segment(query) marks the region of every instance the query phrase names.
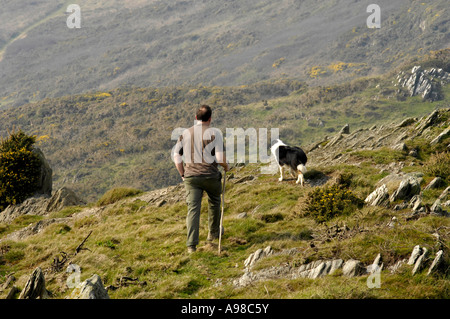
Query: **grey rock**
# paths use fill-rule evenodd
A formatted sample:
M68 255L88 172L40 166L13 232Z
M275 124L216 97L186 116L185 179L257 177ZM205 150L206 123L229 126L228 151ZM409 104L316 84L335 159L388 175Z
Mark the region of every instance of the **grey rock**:
M341 140L344 138L343 134L339 133L339 134L332 138L324 147L325 149L331 147L335 145Z
M247 213L245 212L239 214L235 217L238 219L243 219L247 217Z
M406 118L406 119L402 121L402 122L397 125L397 127L402 128L400 127L405 127L411 125L411 124L416 122L418 120L415 118Z
M388 190L385 184L383 184L383 185L379 187L374 191L370 194L369 194L365 200L366 203L371 206L386 206L389 202L389 197Z
M0 222L6 223L10 223L16 218L23 215L46 215L51 212L58 211L67 206L76 206L85 204L73 191L65 187L63 187L57 191L50 197L47 195L36 195L27 199L19 205L9 205L4 211L0 213Z
M446 200L447 197L450 192L450 186L448 186L441 194L438 199L442 200Z
M437 144L447 137L450 136L450 127L446 129L430 142L430 145L434 145Z
M429 275L433 272L437 270L440 264L442 263L443 259L443 250L439 250L436 255L435 258L432 263L428 271L427 275Z
M422 134L425 129L431 126L435 123L437 119L439 114L438 110L435 110L423 120L421 121L420 122L416 129L420 135L421 134Z
M398 223L398 221L397 217L393 216L391 220L387 225L387 226L391 228L395 227Z
M408 148L407 147L405 143L399 143L391 147L392 150L401 151L407 151Z
M365 271L365 269L361 262L357 260L349 259L351 260L346 261L344 265L343 266L343 275L345 276L352 277L360 275L364 273Z
M424 189L425 190L439 188L442 184L443 186L443 181L441 177L437 177L433 179Z
M410 156L417 158L418 156L418 151L417 149L413 149L407 154Z
M433 204L430 209L430 211L433 215L434 214L441 216L446 216L447 214L447 212L442 208L441 201L440 199L437 199Z
M10 290L6 297L4 298L7 299L13 299L15 294L20 290L15 286L13 286Z
M47 205L46 212L53 212L58 211L65 207L72 206L77 206L87 204L77 196L74 191L66 187L62 187L56 191L50 199Z
M9 205L4 211L0 213L0 222L5 223L10 223L16 218L20 216L28 214L33 215L43 215L47 214L46 209L49 198L48 195L37 195L27 199L23 202L19 204L15 205Z
M399 260L397 263L390 267L391 273L393 274L397 272L402 266L402 265L406 263L406 259L402 259L404 260Z
M45 280L44 275L41 268L37 267L30 276L30 277L22 291L19 296L19 299L44 299L48 298L48 293L45 287Z
M248 268L250 268L260 259L270 255L273 253L271 246L267 246L263 251L263 249L259 249L254 252L255 253L250 254L248 258L244 261L244 266Z
M243 183L249 181L251 181L255 179L255 177L251 175L247 175L247 176L242 177L232 182L236 184Z
M418 245L416 245L413 249L413 250L409 259L407 263L408 265L412 265L415 264L415 263L418 258L422 253L422 248Z
M339 133L342 134L349 134L350 132L349 124L347 124L343 127L342 127Z
M94 275L85 281L79 284L72 292L69 299L110 299L110 298L103 284L101 279L99 275L94 274Z
M402 181L396 191L391 195L390 200L392 202L397 201L395 200L401 199L399 200L409 199L413 196L420 193L420 185L419 181L415 178L410 176L403 180Z
M428 251L426 248L423 248L422 254L418 257L415 263L412 271L412 275L414 275L419 271L422 269L424 261Z

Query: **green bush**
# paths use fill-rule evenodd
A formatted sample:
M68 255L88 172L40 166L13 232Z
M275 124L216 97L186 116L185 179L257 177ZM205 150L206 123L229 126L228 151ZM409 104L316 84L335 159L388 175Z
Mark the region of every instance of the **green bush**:
M16 133L12 132L7 139L1 140L0 145L0 210L5 208L11 204L19 204L29 197L37 190L39 180L41 163L39 158L36 154L32 152L32 147L35 142L35 137L27 135L21 131Z
M97 205L98 206L102 206L115 203L116 202L127 197L138 195L142 193L142 191L137 189L131 188L115 188L113 189L108 191L98 200Z
M363 200L354 195L351 191L339 185L328 186L330 187L317 188L309 193L306 202L306 206L305 213L315 219L319 223L326 222L339 215L345 215L349 214L358 208L362 207L364 203Z

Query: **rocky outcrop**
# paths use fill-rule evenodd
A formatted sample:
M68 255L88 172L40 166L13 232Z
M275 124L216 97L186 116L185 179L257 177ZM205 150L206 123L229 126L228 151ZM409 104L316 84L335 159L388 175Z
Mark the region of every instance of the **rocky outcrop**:
M430 267L428 273L427 271L427 275L429 275L437 270L439 267L443 262L443 251L441 250L439 251L438 251Z
M45 279L42 271L39 267L34 270L22 291L19 296L19 299L48 299L48 293L45 286Z
M434 101L442 99L441 88L441 83L445 84L450 82L450 74L442 69L436 68L424 69L420 66L414 66L409 74L405 72L402 72L397 76L398 84L408 90L410 96L414 96L419 95L423 98L429 100Z
M384 184L378 188L369 195L365 200L366 203L371 206L387 206L389 203L389 197L388 190L385 184Z
M353 151L385 149L391 149L415 157L419 156L419 150L415 148L408 149L408 142L419 136L425 139L432 145L436 145L445 141L448 136L446 124L448 120L450 112L450 108L436 110L421 119L412 118L408 118L397 123L388 123L384 125L358 129L348 134L342 133L346 131L344 128L333 136L328 137L324 140L305 146L308 154L308 165L312 167L335 165L341 163L352 164L362 161L353 155ZM405 163L402 161L386 164L380 164L376 165L380 170L384 169L394 173L401 173ZM438 127L439 129L431 130Z
M270 256L273 252L271 246L268 246L264 249L259 249L250 255L244 262L244 266L248 268L250 268L259 260L265 257Z
M72 206L85 205L85 202L78 197L73 191L65 187L63 187L57 191L50 197L47 195L34 196L17 205L9 205L4 211L0 213L0 222L6 223L10 223L16 218L23 215L46 215L52 212L58 211L65 207Z
M416 195L420 193L420 185L419 181L415 178L410 176L406 178L402 181L397 189L389 198L390 202L393 202L397 200L407 200L411 199L414 195Z
M366 268L360 261L351 259L346 261L341 259L319 260L314 261L298 266L293 266L287 263L276 267L273 266L269 268L256 271L252 271L252 267L260 260L268 256L286 254L290 255L299 253L294 249L289 249L285 251L278 252L274 252L270 246L263 249L259 249L250 255L244 262L244 275L232 281L235 287L244 287L259 281L284 278L290 279L305 278L315 279L321 277L333 274L336 270L341 269L344 276L351 277L369 274L375 270L374 265L380 262L381 256L377 256L373 264Z
M74 191L66 187L64 187L57 190L49 200L47 204L46 211L49 212L55 212L60 210L65 207L72 206L77 206L87 204L76 195Z

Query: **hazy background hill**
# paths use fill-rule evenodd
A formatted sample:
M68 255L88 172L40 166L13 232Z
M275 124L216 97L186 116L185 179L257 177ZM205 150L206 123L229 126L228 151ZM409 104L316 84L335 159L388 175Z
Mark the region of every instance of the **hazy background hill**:
M185 1L76 1L81 8L82 20L81 29L69 29L66 25L66 8L72 2L40 0L32 1L0 1L0 108L18 106L27 102L96 90L108 90L125 86L154 87L189 85L225 86L249 84L263 80L289 77L309 81L313 84L327 84L364 75L380 74L417 55L447 47L449 43L449 20L445 10L448 4L445 0L423 1L398 0L394 1L376 1L381 8L381 29L367 29L366 20L369 15L365 10L372 1L344 0L329 0L317 2L312 0L254 1L189 0Z

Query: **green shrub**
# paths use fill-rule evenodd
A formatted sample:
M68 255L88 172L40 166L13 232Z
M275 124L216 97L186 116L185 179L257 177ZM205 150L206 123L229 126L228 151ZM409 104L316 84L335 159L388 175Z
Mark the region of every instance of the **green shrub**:
M336 216L349 214L356 209L362 207L364 203L363 200L354 195L351 191L339 185L328 186L330 187L317 188L309 193L306 202L306 206L305 213L315 219L318 223L322 223L328 221Z
M432 154L426 162L424 166L424 172L431 176L438 176L447 181L449 181L450 173L450 152L443 152L439 153Z
M37 189L39 180L41 164L38 155L32 152L32 147L35 142L35 137L27 135L21 131L16 133L12 132L7 139L0 141L0 209L4 209L11 204L17 204L22 202L33 194Z
M98 206L102 206L115 203L116 202L122 199L129 197L138 195L142 193L142 191L137 189L131 188L114 188L114 189L108 191L98 200L97 205Z

